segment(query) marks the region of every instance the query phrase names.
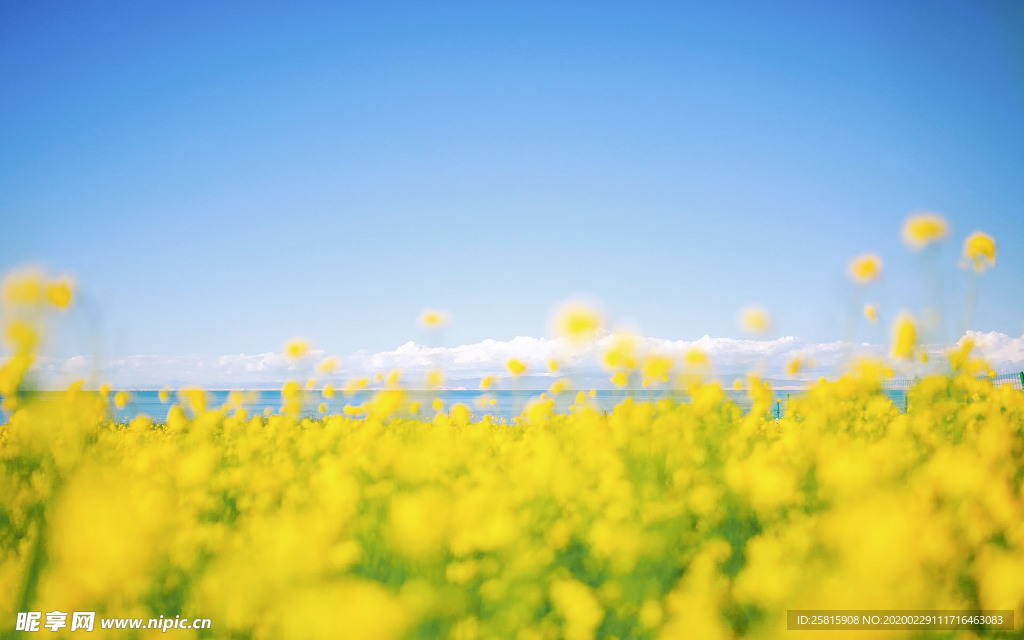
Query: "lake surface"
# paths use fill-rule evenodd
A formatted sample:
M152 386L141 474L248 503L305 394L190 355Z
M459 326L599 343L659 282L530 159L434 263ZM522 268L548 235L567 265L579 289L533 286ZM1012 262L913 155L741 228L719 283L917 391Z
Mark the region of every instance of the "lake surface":
M489 415L502 420L510 420L520 414L529 401L540 397L542 390L506 390L488 391L468 390L407 391L411 399L422 403L421 415L433 415L432 400L438 396L444 403L444 412L457 403L463 403L470 407L474 420ZM164 421L171 406L179 402L178 393L170 390L168 402L162 402L156 390L128 391L130 399L125 407L114 410L114 418L122 422L144 414L159 422ZM364 390L348 396L339 391L333 398L326 400L318 390L303 390L303 415L318 416L320 403L326 404L326 413L340 414L346 405L359 405L370 399L375 391ZM671 396L667 391L642 389L633 391L621 390L598 390L590 400L604 411L610 411L630 395L639 401L651 401ZM279 412L282 405L281 390L244 390L245 401L240 404L253 415L266 411ZM889 380L882 392L901 411L906 409L907 391L913 384L913 380ZM772 405L771 415L778 417L785 416L789 398L797 398L803 390L775 390ZM993 381L997 386L1006 384L1018 389L1024 388L1024 373L1017 372L998 375ZM725 395L744 411L748 411L752 403L747 391L727 389ZM208 408L218 408L225 404L231 391L225 390L206 391ZM556 412L565 413L574 401L576 393L566 393L556 397ZM0 409L0 423L7 423L8 415ZM40 392L40 396L57 395L64 392ZM687 394L674 394L675 398L686 401Z
M471 409L474 418L490 415L500 419L509 420L520 414L529 401L540 397L542 391L514 391L443 390L439 391L407 391L411 400L420 401L423 415L433 415L431 404L435 397L443 400L445 412L457 403L463 403ZM160 421L164 420L171 405L178 401L176 393L172 391L168 403L161 402L157 391L131 391L128 405L115 411L115 418L124 422L142 413ZM329 414L341 413L346 405L359 405L370 399L374 392L365 390L347 397L339 391L332 399L325 399L318 390L304 391L303 414L309 416L320 416L319 405L324 403ZM638 401L649 401L669 397L666 391L641 390L629 392L625 390L598 390L590 400L602 410L609 411L631 395ZM240 404L252 414L266 411L279 412L283 403L280 390L243 391L248 397ZM780 391L775 393L772 405L772 415L785 415L787 400L798 395L800 391ZM753 403L746 391L726 390L727 397L744 411L748 411ZM225 390L207 391L208 407L215 408L224 405L230 392ZM575 399L575 393L566 393L555 397L557 412L566 413ZM905 404L906 392L902 390L886 390L885 393L901 411ZM688 400L687 394L677 394L676 398Z

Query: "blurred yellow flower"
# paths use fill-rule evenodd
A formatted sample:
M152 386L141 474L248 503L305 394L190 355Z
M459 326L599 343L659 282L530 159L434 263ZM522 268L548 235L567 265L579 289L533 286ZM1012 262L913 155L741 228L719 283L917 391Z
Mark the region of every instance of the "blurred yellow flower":
M769 314L763 307L752 305L741 310L739 319L739 323L742 329L750 333L757 334L763 334L769 330L771 326L771 320Z
M981 272L990 266L994 266L996 261L996 246L992 237L980 231L976 231L966 238L963 247L963 256L973 267L976 271Z
M450 316L446 311L431 309L427 309L420 313L418 320L418 324L424 328L431 329L440 328L448 324Z
M352 395L358 391L366 388L370 381L364 377L359 378L353 378L347 381L343 389L343 393L346 395Z
M394 389L398 387L401 379L402 373L399 369L395 369L388 373L384 381L386 387L390 389Z
M338 358L334 356L329 356L320 361L317 366L317 372L325 375L333 373L338 369L340 362Z
M644 385L663 382L667 381L669 375L675 366L675 362L671 357L658 354L650 354L643 358L641 369Z
M571 386L568 379L564 378L559 378L553 382L549 389L549 392L554 395L562 394L569 390Z
M610 344L604 354L604 363L607 368L612 369L624 369L631 370L636 368L636 362L637 340L635 336L625 333L618 333L611 337Z
M914 250L920 250L932 243L943 240L949 234L949 226L944 217L936 213L924 212L910 215L905 222L902 231L903 242L910 248Z
M594 339L600 332L602 325L602 318L600 312L592 306L576 301L570 301L562 305L557 311L555 317L555 328L558 335L569 339L575 342L582 342Z
M23 320L11 320L5 327L3 336L5 345L6 344L19 354L26 354L34 352L41 342L41 337L35 326L28 322Z
M916 322L912 315L908 313L904 313L899 316L894 324L893 330L892 347L892 353L896 358L906 359L911 357L917 340L917 327Z
M882 260L877 254L865 254L856 257L851 260L848 265L847 270L850 277L854 282L861 284L866 284L878 280L882 272Z
M464 426L469 423L471 416L470 408L465 403L456 403L451 407L450 414L453 423L458 426Z
M708 368L711 363L708 355L704 350L694 347L687 350L684 357L684 361L687 368L691 370L700 370Z
M310 345L307 340L300 338L296 338L291 340L285 345L284 354L286 358L293 361L297 361L306 356L310 349Z
M5 278L0 288L0 298L5 305L14 306L36 306L43 303L45 287L45 277L43 273L35 269L21 269L10 272Z
M56 308L62 310L67 308L71 304L74 291L74 283L69 277L65 276L48 284L46 292L48 301Z
M510 372L513 376L519 376L523 374L527 369L527 365L519 359L513 358L508 360L507 367Z
M445 377L443 373L440 369L432 369L427 372L425 376L425 383L429 389L437 388L443 385L445 380Z
M863 312L866 319L872 324L876 324L878 320L878 304L866 304L864 307Z
M562 637L568 640L592 640L595 636L595 632L604 617L604 611L599 601L590 588L586 585L576 580L569 579L555 580L551 586L551 599L555 609L565 622Z

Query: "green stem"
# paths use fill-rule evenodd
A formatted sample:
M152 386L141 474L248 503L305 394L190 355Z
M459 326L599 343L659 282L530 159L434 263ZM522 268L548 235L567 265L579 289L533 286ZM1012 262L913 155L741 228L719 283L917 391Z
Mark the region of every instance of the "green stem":
M39 503L33 507L29 517L31 522L35 529L35 538L29 552L29 556L25 571L21 592L18 599L18 612L28 612L35 600L39 577L46 562L45 553L45 511L43 503ZM18 636L16 631L7 631L3 637L12 639Z

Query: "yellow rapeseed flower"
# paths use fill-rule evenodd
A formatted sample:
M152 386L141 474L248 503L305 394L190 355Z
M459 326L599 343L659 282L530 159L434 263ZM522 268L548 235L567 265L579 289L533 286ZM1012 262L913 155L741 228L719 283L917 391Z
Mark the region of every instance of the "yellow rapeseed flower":
M565 303L560 307L555 316L555 328L558 335L569 339L575 342L583 342L594 339L600 332L602 325L602 318L600 312L594 307L584 303L574 301Z
M564 621L563 637L567 640L592 640L599 625L604 617L604 611L598 599L586 584L572 579L561 579L553 582L551 586L551 599L555 609Z
M394 389L398 387L401 378L402 372L397 369L390 371L384 380L386 387L390 389Z
M507 368L513 376L521 376L527 369L527 365L522 361L515 358L510 358L507 363Z
M310 349L310 345L307 340L300 338L296 338L289 341L284 348L284 354L286 358L293 361L297 361L306 356Z
M46 293L47 298L51 305L58 309L63 310L70 306L73 298L74 290L74 285L72 280L68 276L64 276L47 284Z
M425 376L425 383L428 388L437 388L443 385L445 380L445 377L443 373L440 369L430 369Z
M453 424L460 426L464 426L468 424L471 417L471 412L468 406L463 403L457 403L451 407L450 414Z
M916 322L912 315L908 313L904 313L899 316L894 324L893 330L892 347L892 353L896 358L906 359L911 357L917 340L917 327Z
M905 222L902 231L902 239L909 248L919 251L929 244L943 240L949 234L949 226L944 217L936 213L924 212L910 215Z
M40 333L33 324L23 320L13 320L7 323L3 333L4 343L10 347L18 354L26 354L35 352L41 341Z
M636 368L636 362L637 340L634 336L627 333L618 333L611 337L611 342L604 354L603 362L608 369L624 369L631 370Z
M343 389L343 393L346 395L352 395L368 386L369 380L364 377L359 378L353 378L347 381Z
M866 284L878 280L882 272L882 260L877 254L863 254L852 259L849 263L847 269L850 278L855 282L861 284Z
M764 334L770 329L771 321L769 314L763 307L752 305L741 310L739 320L741 328L750 333L757 334Z
M878 304L866 304L864 307L863 312L866 319L872 324L876 324L878 320Z
M43 273L35 269L21 269L10 272L4 279L0 289L0 299L6 306L24 306L28 307L41 305L45 297L46 279Z
M427 309L420 313L418 320L418 324L423 327L429 329L433 329L440 328L448 324L450 316L446 311L431 309Z
M786 362L786 372L790 375L795 375L804 369L813 367L815 364L812 359L800 357L795 357Z
M317 368L317 372L325 375L330 374L337 370L340 365L340 362L338 358L334 356L330 356L325 358L318 363Z
M976 231L966 238L963 247L963 256L976 271L980 272L984 271L987 267L995 265L996 257L996 246L992 237L980 231Z
M675 362L671 357L658 354L650 354L643 358L641 368L644 385L663 382L667 381L669 375L675 366Z
M710 367L710 359L707 353L703 350L697 347L693 347L686 351L684 358L684 362L687 369L692 370L702 370Z
M558 395L567 391L571 388L568 378L559 378L553 382L549 389L549 392L554 395Z

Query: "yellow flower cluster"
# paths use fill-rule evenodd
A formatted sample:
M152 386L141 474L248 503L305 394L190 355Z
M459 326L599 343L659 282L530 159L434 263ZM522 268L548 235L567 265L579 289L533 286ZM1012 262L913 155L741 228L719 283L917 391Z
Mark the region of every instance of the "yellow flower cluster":
M780 638L788 609L1012 609L1019 634L1024 610L1024 392L992 381L991 367L973 354L970 341L949 352L947 372L917 381L902 412L881 390L892 371L882 361L862 361L836 380L821 380L790 402L784 416L773 415L773 390L753 375L746 382L752 408L744 413L717 382L707 382L710 356L694 349L678 362L667 355L640 352L635 337L611 337L603 358L615 384L628 387L632 375L663 393L656 401L628 397L608 413L581 392L564 415L546 394L528 402L510 424L434 398L432 416L391 371L371 399L338 415L302 416L304 399L317 382L285 384L281 414L249 415L240 392L216 408L201 389L182 389L166 416L118 422L110 417L131 398L123 391L87 391L78 383L60 393L33 393L25 375L37 354L45 314L66 308L74 295L70 282L22 272L3 281L4 339L13 354L0 371L7 422L0 427L0 620L13 621L19 611L96 611L100 617L206 617L214 624L202 637L270 639L531 638ZM893 356L909 359L917 348L917 324L906 314L894 324ZM574 308L564 315L565 336L591 338L600 329L599 316ZM769 330L767 311L747 309L743 322L754 333ZM879 274L881 263L870 256L850 270L866 282ZM296 339L284 349L292 361L309 356L309 343ZM915 239L942 235L926 221L910 229ZM507 366L514 379L526 373L526 363L512 358ZM425 379L431 388L444 384L443 371L431 370ZM367 387L368 379L356 379L341 389L346 395ZM995 258L979 240L966 255ZM550 394L569 393L569 379L557 379ZM427 315L420 324L437 329L443 316ZM328 358L318 369L330 373L339 363ZM790 374L812 363L794 359ZM491 389L499 380L487 376L480 388Z
M300 417L293 406L281 415L247 415L238 396L215 408L199 389L182 390L182 401L160 423L141 416L124 425L109 420L111 398L75 386L50 398L29 398L18 404L0 433L0 618L12 620L18 610L92 610L109 617L203 616L214 620L210 637L295 638L575 638L777 637L792 608L1015 609L1020 617L1024 603L1024 393L976 376L988 369L966 345L950 353L950 374L925 377L911 390L905 414L880 392L885 366L868 362L835 382L820 381L792 403L779 421L771 416L773 392L764 381L748 380L753 408L744 414L717 383L691 383L685 402L669 394L654 403L627 399L606 415L580 393L568 414L555 414L549 399L532 401L512 425L474 416L463 403L433 417L413 418L396 373L357 416ZM668 374L660 355L641 366L646 377ZM301 384L284 388L286 404L300 397Z
M905 244L912 249L920 250L930 244L943 240L949 233L949 226L944 217L939 214L930 212L923 212L910 215L905 222L902 231L902 237Z
M996 246L992 237L980 231L976 231L965 239L963 250L963 256L976 271L980 272L990 266L994 266L996 259Z
M865 254L852 259L848 266L848 272L851 278L856 282L862 284L870 283L879 279L882 272L882 260L877 254Z
M42 271L34 269L24 269L8 274L0 284L0 319L2 326L0 333L0 344L11 352L12 356L0 365L0 408L12 409L24 379L36 361L37 351L43 339L46 316L50 310L64 311L71 305L74 295L74 283L68 276L50 278Z

